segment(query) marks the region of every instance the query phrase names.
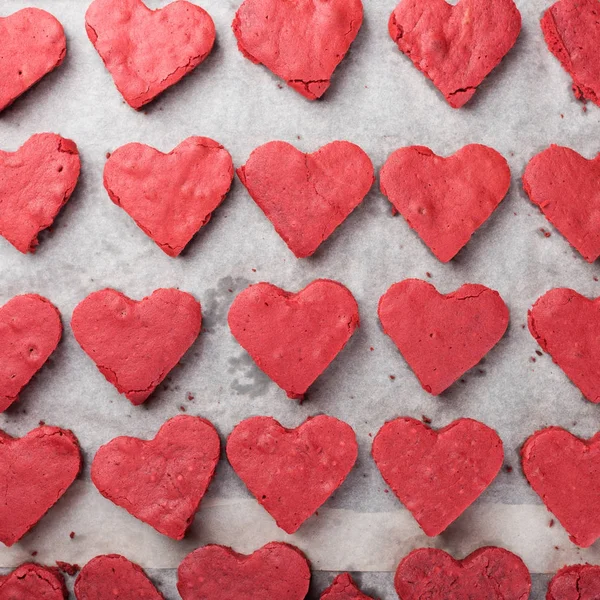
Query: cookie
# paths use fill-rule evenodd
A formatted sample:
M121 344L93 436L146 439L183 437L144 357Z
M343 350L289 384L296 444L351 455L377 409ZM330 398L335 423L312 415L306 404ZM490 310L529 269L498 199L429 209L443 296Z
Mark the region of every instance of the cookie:
M478 87L489 73L495 68L514 45L521 30L521 16L513 0L496 0L491 4L486 0L461 0L454 6L443 0L402 0L391 15L389 22L389 33L400 50L410 58L414 65L432 81L453 108L460 108L470 100Z
M88 295L74 310L71 323L74 336L82 348L96 364L101 374L135 405L142 404L178 363L199 335L201 328L201 306L190 294L174 289L159 289L140 301L132 300L116 290L106 289Z
M163 534L177 540L181 540L192 523L215 472L220 452L220 442L218 434L210 422L199 417L180 415L169 420L161 427L154 439L147 441L132 437L118 437L100 447L93 460L91 470L92 481L102 495Z
M358 305L349 290L337 282L319 278L297 293L287 292L269 283L260 283L250 286L236 297L228 312L228 324L233 335L239 343L250 355L259 368L264 372L293 399L302 399L309 387L329 365L343 348L359 325Z
M116 87L130 106L137 109L150 102L169 87L175 84L204 61L211 51L215 40L215 26L209 14L200 7L184 0L177 0L160 9L151 10L140 0L93 0L86 13L85 22L87 34L114 80Z
M374 181L374 170L371 160L360 147L345 141L335 141L310 154L304 154L288 143L275 141L259 147L252 152L246 164L237 170L238 175L253 199L265 214L292 252L299 258L311 256L319 247L365 198Z
M593 600L600 597L600 566L585 564L576 564L578 565L565 566L557 572L548 585L546 600Z
M227 457L234 470L258 501L276 521L278 526L289 534L296 532L302 524L319 509L344 481L356 462L358 451L355 433L349 425L332 417L321 415L309 418L297 428L287 430L271 417L255 417L244 420L235 427L227 441Z
M48 12L35 8L25 8L5 17L0 17L0 81L0 112L46 75L62 63L66 54L66 40L63 28L59 21Z
M373 598L361 592L350 575L347 573L342 573L335 578L331 586L325 590L320 597L320 600L374 600Z
M0 541L7 546L11 546L25 535L63 495L78 475L81 467L81 456L77 440L71 431L49 426L42 426L31 431L23 438L14 438L0 431L0 479L3 483L3 501L0 505Z
M82 569L75 582L74 590L77 600L145 600L164 600L163 595L158 591L142 569L136 564L117 554L110 554L98 556L90 560Z
M7 575L0 577L0 600L67 600L68 594L64 580L58 569L45 567L34 563L24 563Z
M540 346L565 373L589 401L600 404L600 298L589 300L572 289L564 288L555 288L540 297L528 312L528 320L529 330Z
M283 0L245 0L236 13L232 26L239 48L243 55L254 63L263 65L310 101L320 98L329 87L333 73L348 51L362 24L363 9L361 0L330 0L326 2L309 0L290 2Z
M179 566L177 588L183 600L272 600L304 600L308 592L310 580L310 568L307 560L300 550L290 545L272 541L248 556L239 554L224 546L210 545L199 548L187 556Z
M533 434L524 444L521 451L523 471L532 488L540 497L550 512L554 514L569 534L572 543L585 548L591 546L600 536L600 483L597 472L600 468L600 435L597 434L589 440L583 440L558 427L549 427Z
M104 186L113 202L125 210L142 230L168 255L177 257L196 234L210 219L213 213L223 201L230 188L233 177L233 164L230 154L218 143L208 138L190 136L169 153L165 154L147 145L132 142L119 148L111 154L104 168Z
M511 176L509 167L503 156L493 149L479 144L472 144L464 147L454 154L446 158L438 156L427 147L415 146L397 149L388 159L380 172L381 191L439 260L445 263L451 260L467 243L476 230L487 220L506 195L509 189Z
M530 199L541 211L548 220L588 262L593 263L600 255L600 200L597 193L600 188L600 154L592 160L588 160L569 148L553 145L533 157L526 167L523 177L523 186Z
M379 301L378 315L385 333L389 335L425 390L432 395L439 395L482 359L499 341L507 329L509 318L508 309L498 292L477 284L465 284L455 291L445 295L440 294L432 284L416 279L408 279L391 286Z
M546 10L541 20L541 26L547 46L571 77L573 81L572 90L577 99L590 100L600 106L600 57L598 50L600 43L600 28L598 0L560 0Z
M80 171L80 162L77 145L72 141L50 133L32 135L16 152L7 152L0 150L0 208L0 234L18 250L23 253L34 252L38 244L38 234L52 225L56 217L75 189Z
M421 548L413 551L401 561L396 571L394 583L399 597L403 600L450 600L528 600L532 582L527 567L518 556L504 549L496 547L484 547L477 550L462 560L455 560L452 556L441 550L430 548Z
M21 391L42 367L56 348L62 336L62 327L59 311L46 299L33 293L14 297L0 308L0 412L4 411L17 400Z
M373 440L372 455L384 479L393 492L408 509L426 534L433 537L439 535L471 505L491 483L501 468L504 456L502 441L495 431L482 423L471 419L458 419L437 432L413 418L403 417L385 423Z

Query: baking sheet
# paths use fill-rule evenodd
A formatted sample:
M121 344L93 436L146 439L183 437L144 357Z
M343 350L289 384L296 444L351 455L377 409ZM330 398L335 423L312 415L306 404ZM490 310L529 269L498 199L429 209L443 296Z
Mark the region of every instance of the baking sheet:
M590 297L600 296L599 266L587 264L528 201L519 181L528 159L551 143L566 144L591 159L600 149L600 109L590 104L587 111L572 97L569 78L545 46L537 21L550 0L516 0L523 16L523 30L513 50L462 110L451 109L424 76L398 51L387 33L387 21L396 0L365 0L365 23L323 101L310 103L261 67L252 64L239 53L230 27L238 0L202 0L217 25L217 46L209 58L188 77L138 114L123 102L84 31L84 14L88 3L80 0L1 0L0 16L31 5L49 10L65 25L69 50L64 64L0 115L0 148L13 151L35 132L51 131L76 140L81 154L82 174L77 190L34 255L24 256L0 238L0 304L21 293L34 292L47 296L61 311L66 331L58 350L10 410L0 416L0 428L20 437L42 421L74 430L86 456L81 478L31 533L10 549L0 548L0 567L11 568L37 551L36 560L49 565L58 560L82 564L98 553L120 552L151 570L169 599L177 598L174 569L186 553L204 543L228 543L246 553L272 539L288 540L304 550L315 568L314 598L333 577L320 571L356 570L366 590L384 599L394 598L391 572L407 551L425 545L440 547L460 557L485 544L499 544L520 554L534 574L533 600L542 599L548 573L575 561L600 562L600 546L577 550L559 524L549 527L551 517L524 480L518 461L519 446L535 430L553 423L586 438L600 429L599 407L587 402L548 356L536 356L536 343L525 328L527 308L550 287L569 286ZM138 140L167 152L189 135L206 135L224 144L239 167L257 145L280 138L308 152L338 138L360 144L379 170L390 152L404 145L423 144L446 156L468 143L483 143L498 149L510 163L514 180L509 195L456 259L446 266L439 263L375 187L363 203L311 259L296 260L237 179L228 198L180 258L168 258L108 197L101 183L105 154L125 143ZM100 496L89 480L89 465L97 447L120 434L151 438L166 419L181 413L180 406L215 423L224 441L236 422L254 415L271 415L290 428L312 415L325 412L352 424L360 441L360 460L344 484L320 512L291 537L282 532L251 497L224 459L188 537L181 543L167 539ZM437 428L459 417L474 417L495 428L505 443L506 467L470 510L436 539L427 538L385 485L370 457L371 438L385 421L401 415L430 417ZM361 326L344 351L316 383L302 406L291 400L257 368L229 333L225 318L233 297L251 283L266 280L293 292L318 277L337 279L353 291L361 310ZM202 302L205 330L182 362L146 404L135 408L107 382L73 339L68 323L74 306L92 291L111 286L137 299L170 285L192 293ZM479 367L437 399L425 393L377 322L377 301L392 283L408 277L428 278L442 293L471 281L497 289L512 311L509 332ZM163 6L167 0L152 0L149 7Z

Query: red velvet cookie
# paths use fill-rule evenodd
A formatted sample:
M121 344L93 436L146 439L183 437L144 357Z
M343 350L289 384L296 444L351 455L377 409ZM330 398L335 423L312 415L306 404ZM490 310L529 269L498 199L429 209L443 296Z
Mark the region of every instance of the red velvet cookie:
M56 568L49 568L33 563L25 563L18 567L8 575L0 577L0 600L64 600L69 596L62 576Z
M462 560L458 561L444 551L431 548L420 548L407 555L400 563L396 572L394 584L399 597L403 600L421 600L425 598L429 600L528 600L532 582L527 567L518 556L504 549L496 547L484 547L477 550Z
M3 501L0 505L0 541L7 546L11 546L25 535L61 497L76 478L81 468L81 456L77 440L71 431L48 426L42 426L31 431L23 438L14 438L0 431L0 480L3 486Z
M329 87L332 74L344 57L362 25L363 9L361 0L330 0L326 1L300 0L289 2L282 0L244 0L236 14L232 26L240 51L252 62L263 65L285 81L291 87L310 100L320 98Z
M381 192L388 197L394 207L406 220L440 261L448 263L467 243L473 234L489 217L506 195L509 189L511 176L509 167L503 156L493 149L483 145L473 144L464 147L454 154L446 158L438 156L428 148L419 146L400 148L389 157L380 173Z
M259 368L263 371L293 399L302 399L308 388L329 365L343 348L359 325L358 305L349 290L340 283L324 279L314 281L298 293L290 293L268 283L253 284L238 295L230 307L228 321L231 332L239 343L251 356Z
M75 582L74 590L77 600L163 600L163 596L157 589L139 566L120 555L111 554L98 556L90 560L82 569Z
M600 199L597 194L600 187L600 154L592 160L588 160L569 148L553 145L531 159L526 168L523 177L523 186L530 199L569 242L590 264L600 256Z
M14 297L0 308L0 412L4 411L17 400L21 391L41 368L56 348L62 336L62 327L59 311L46 299L33 293Z
M233 163L230 155L220 144L208 138L190 136L169 153L165 154L147 145L136 143L131 143L121 147L112 153L104 168L104 185L112 201L126 211L136 223L167 254L174 257L179 255L197 232L209 221L214 210L221 204L230 188L233 177Z
M322 415L309 418L296 429L285 429L277 421L269 417L255 417L244 420L235 427L227 441L227 457L234 470L258 501L276 521L278 526L290 534L298 530L302 523L318 510L345 480L355 463L358 455L358 447L354 431L348 424L329 416Z
M320 597L320 600L374 600L373 598L362 593L348 573L342 573L335 578L331 586L324 591Z
M486 76L497 66L515 43L521 29L521 16L513 0L495 0L491 3L487 0L461 0L454 6L443 0L402 0L392 14L389 23L389 33L401 51L409 57L417 68L425 74L441 92L453 108L459 108L469 101Z
M600 11L598 0L559 0L550 7L544 14L541 20L541 27L548 47L572 78L573 82L572 88L576 98L590 100L600 106L600 54L597 50L600 46L600 22L598 18Z
M59 21L48 12L35 8L25 8L5 17L0 17L0 81L0 112L47 74L62 63L66 54L66 40L63 28Z
M576 565L566 566L559 570L549 583L546 600L597 600L600 596L600 566L585 564L578 564Z
M113 289L105 289L88 295L74 310L71 325L75 338L86 353L90 356L106 379L111 383L135 405L142 404L178 363L199 335L201 328L201 306L190 294L174 289L159 289L140 301L134 301Z
M210 54L215 38L215 26L209 14L200 7L184 0L177 0L160 9L152 11L140 0L94 0L86 12L85 21L88 37L97 50L125 101L135 109L139 109L169 87L175 84L200 64Z
M549 427L533 434L524 444L521 451L523 471L533 489L540 497L550 512L554 514L570 535L571 541L581 547L590 547L600 536L600 481L598 474L600 467L600 433L588 440L583 440L558 427Z
M471 505L491 483L501 468L504 458L502 441L495 431L482 423L471 419L460 419L437 431L412 418L402 417L386 423L378 432L373 442L372 455L385 481L400 500L408 509L428 536L438 536Z
M380 299L378 313L385 333L390 336L426 391L434 395L439 395L476 364L497 344L507 329L509 318L508 310L499 293L479 284L466 284L450 294L442 295L429 283L415 279L407 279L392 286Z
M374 169L371 161L364 151L354 144L344 141L333 142L310 154L304 154L288 143L276 141L261 146L253 151L246 164L237 170L238 175L254 200L273 224L277 232L296 256L302 258L312 255L319 247L365 198L374 181Z
M530 332L542 348L563 371L589 401L600 404L600 298L590 300L571 289L557 288L551 290L539 298L528 313L528 323Z
M80 172L80 161L77 147L74 142L55 134L46 133L33 135L15 152L0 151L0 234L22 253L34 252L38 242L38 234L52 225L56 216L74 191Z
M163 534L177 540L182 539L191 524L216 470L220 452L220 442L218 434L210 422L199 417L181 415L168 420L160 429L154 439L147 441L132 437L118 437L101 447L94 457L91 470L92 481L102 495Z
M297 547L277 542L271 542L249 555L241 555L226 547L214 545L210 545L199 548L187 556L179 566L177 588L183 600L275 600L304 600L308 592L310 580L310 567L307 559Z

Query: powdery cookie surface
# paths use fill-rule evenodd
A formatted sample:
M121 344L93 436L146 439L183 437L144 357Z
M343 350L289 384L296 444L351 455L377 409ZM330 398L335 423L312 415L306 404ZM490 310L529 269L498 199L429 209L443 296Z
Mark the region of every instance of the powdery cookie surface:
M320 597L320 600L374 600L373 598L361 592L361 591L356 585L349 573L342 573L335 578L331 586L325 590Z
M557 572L549 583L546 600L594 600L600 597L600 567L595 565L585 564L578 564L564 567Z

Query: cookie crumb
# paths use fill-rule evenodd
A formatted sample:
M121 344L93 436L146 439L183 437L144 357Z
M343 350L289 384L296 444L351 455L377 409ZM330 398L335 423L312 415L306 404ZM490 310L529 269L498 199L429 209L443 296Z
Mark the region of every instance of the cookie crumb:
M46 425L45 421L44 420L40 420L39 422L39 426L42 427Z
M426 415L422 415L421 419L423 423L427 424L431 424L432 422L432 420L428 417Z
M75 532L73 531L71 531L69 535L70 539L74 539L75 535Z
M547 238L551 237L551 232L542 227L541 229L540 227L540 232Z
M37 556L38 552L39 551L35 550L31 552L31 556L33 557Z
M74 576L78 572L80 571L81 567L77 564L73 564L61 561L56 561L56 564L60 570L70 576Z
M394 375L389 375L389 379L393 381L394 380L396 379L396 376Z
M513 469L513 467L509 465L506 465L505 467L505 471L508 473L512 473Z
M180 404L179 410L182 412L186 412L187 410L185 406L181 405Z
M189 401L193 401L195 398L195 397L192 393L188 392L187 396L187 400Z
M432 274L430 272L426 272L426 276L429 278L432 278Z
M550 519L548 526L551 528L553 527L555 523L554 519Z

